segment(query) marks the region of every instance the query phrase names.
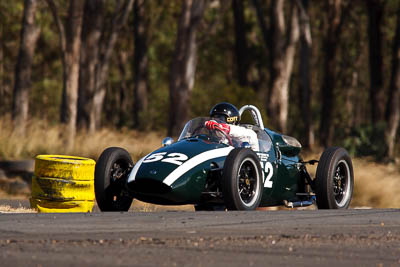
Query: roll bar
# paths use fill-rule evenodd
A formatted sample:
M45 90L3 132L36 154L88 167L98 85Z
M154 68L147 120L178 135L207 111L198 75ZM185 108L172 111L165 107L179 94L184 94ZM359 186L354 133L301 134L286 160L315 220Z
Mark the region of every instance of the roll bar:
M261 114L257 107L256 107L252 105L245 105L241 107L239 111L239 112L242 117L243 112L247 110L249 110L256 125L260 127L260 128L264 130L264 126Z

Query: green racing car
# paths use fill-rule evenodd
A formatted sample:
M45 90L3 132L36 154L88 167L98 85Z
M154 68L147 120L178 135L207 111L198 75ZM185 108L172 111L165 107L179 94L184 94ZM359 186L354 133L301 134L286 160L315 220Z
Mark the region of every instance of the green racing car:
M128 152L124 148L113 147L107 148L98 159L95 170L95 192L98 205L101 211L128 211L134 199L155 204L168 205L194 204L196 211L209 210L254 210L259 207L282 206L293 208L316 204L319 209L345 209L349 207L353 192L354 178L351 158L345 149L338 147L329 147L324 151L319 160L303 161L299 154L302 146L295 138L275 132L265 127L260 112L255 106L245 105L239 110L240 114L250 112L253 122L240 125L254 131L257 135L259 151L253 151L248 143L235 139L219 129L210 130L204 126L209 117L192 118L185 126L176 143L169 136L162 141L162 147L145 156L134 164ZM315 179L308 174L306 164L318 164Z

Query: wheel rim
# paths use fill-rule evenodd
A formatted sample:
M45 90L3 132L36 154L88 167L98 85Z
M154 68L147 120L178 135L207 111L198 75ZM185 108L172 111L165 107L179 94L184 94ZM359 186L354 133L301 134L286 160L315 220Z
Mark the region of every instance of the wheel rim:
M125 189L125 184L127 176L131 167L129 163L123 160L118 160L113 163L110 173L110 181L109 192L108 196L111 201L113 207L119 210L124 208L131 200L129 194Z
M345 206L349 199L351 194L350 189L351 191L350 185L351 187L350 174L350 169L348 163L344 160L342 160L338 162L335 172L333 180L333 190L335 201L338 207L341 207Z
M237 187L239 196L241 201L245 206L250 207L254 205L260 192L259 185L259 178L258 180L259 175L256 163L253 159L245 159L241 164L238 172Z

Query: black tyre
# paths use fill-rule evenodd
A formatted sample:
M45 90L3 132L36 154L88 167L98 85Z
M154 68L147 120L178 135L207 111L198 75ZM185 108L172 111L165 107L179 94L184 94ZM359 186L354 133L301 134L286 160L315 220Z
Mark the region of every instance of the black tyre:
M125 186L129 173L133 166L132 160L128 152L122 148L114 147L110 147L103 151L96 164L95 171L95 194L97 203L101 211L126 211L130 208L133 198L126 189Z
M17 161L0 161L0 169L2 169L6 172L11 174L16 173L33 172L34 170L35 163L34 160L19 160Z
M262 194L262 175L261 168L258 157L251 149L245 148L235 148L230 153L225 160L222 181L222 187L226 208L229 210L255 210L258 206L261 200Z
M317 169L315 183L317 205L319 209L347 209L350 204L352 196L354 183L354 177L352 163L351 159L348 153L344 148L335 147L331 147L326 149L321 156Z

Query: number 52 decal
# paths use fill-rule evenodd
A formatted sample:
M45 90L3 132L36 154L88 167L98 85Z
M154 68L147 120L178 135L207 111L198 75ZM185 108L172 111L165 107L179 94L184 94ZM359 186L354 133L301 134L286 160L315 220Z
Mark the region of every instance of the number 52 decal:
M171 153L167 154L167 152L159 152L161 153L156 153L152 154L146 158L143 162L144 163L156 162L157 161L166 162L178 165L180 165L189 158L188 157L188 156L184 154L180 153Z
M271 179L273 175L273 167L271 163L272 162L265 162L265 167L262 161L261 164L262 169L264 169L265 175L266 177L264 183L264 187L268 188L272 188L273 182Z

